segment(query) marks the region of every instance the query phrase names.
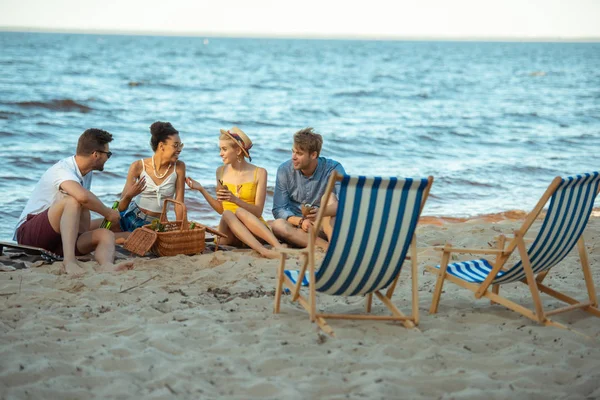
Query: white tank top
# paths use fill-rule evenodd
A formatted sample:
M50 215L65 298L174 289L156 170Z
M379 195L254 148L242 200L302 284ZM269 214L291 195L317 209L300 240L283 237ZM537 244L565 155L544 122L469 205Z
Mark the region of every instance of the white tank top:
M141 208L157 213L162 213L163 203L165 198L175 198L177 175L176 168L176 164L175 164L173 173L166 178L160 185L156 184L145 170L145 166L142 158L142 164L143 170L139 177L146 177L146 186L143 192L139 194L136 200L136 204Z

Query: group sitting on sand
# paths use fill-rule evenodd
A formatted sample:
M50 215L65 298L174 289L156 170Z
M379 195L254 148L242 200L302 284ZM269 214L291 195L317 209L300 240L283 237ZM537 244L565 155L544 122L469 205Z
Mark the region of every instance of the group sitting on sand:
M322 136L309 127L294 133L291 159L280 165L277 172L272 211L275 220L269 223L262 218L267 192L267 170L251 163L250 151L253 145L247 134L237 127L220 131L219 148L223 164L216 169L216 199L198 181L186 176L185 163L179 160L184 145L177 130L171 123L158 121L150 126L152 156L135 161L130 166L117 209L107 208L91 190L93 171L103 171L104 165L112 155L108 145L113 139L112 134L100 129L88 129L79 138L75 155L61 160L48 169L39 180L18 221L14 238L19 244L39 247L63 256L64 271L69 274L79 275L84 272L76 257L93 252L101 271L119 271L133 268L133 262L114 263L115 243L118 238L126 238L131 232L160 218L164 199L174 199L183 203L185 186L200 192L211 207L221 215L219 230L227 236L219 242L231 246L248 246L264 257L273 258L279 257L276 249L286 245L301 247L307 246L309 228L315 221L319 207L326 207L324 211L325 218L317 245L326 248L332 232L337 206L335 196L324 205L322 200L329 177L334 170L343 175L345 170L340 163L320 156L323 141ZM103 218L92 220L90 210L100 214ZM101 227L103 221L111 221L110 230ZM182 219L181 210L176 207L176 219ZM303 214L302 209L307 203L311 206Z

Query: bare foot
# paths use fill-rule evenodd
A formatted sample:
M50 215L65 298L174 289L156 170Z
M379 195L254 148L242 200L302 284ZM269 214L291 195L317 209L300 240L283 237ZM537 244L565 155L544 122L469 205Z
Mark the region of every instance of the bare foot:
M264 249L263 251L259 252L260 255L266 258L274 259L278 259L280 258L280 254L279 252L274 250Z
M116 264L111 264L113 263L101 265L99 272L118 272L133 269L134 265L135 264L131 261L127 261Z
M62 265L63 271L67 274L72 276L73 277L79 277L85 274L86 271L82 268L79 265L76 261L72 261L74 262L63 262Z

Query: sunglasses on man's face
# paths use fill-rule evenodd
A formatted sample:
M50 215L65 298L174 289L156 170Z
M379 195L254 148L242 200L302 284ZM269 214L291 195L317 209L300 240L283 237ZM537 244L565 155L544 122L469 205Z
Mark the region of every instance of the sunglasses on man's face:
M95 150L97 151L95 152L103 153L107 155L107 159L111 158L111 157L113 153L110 151Z

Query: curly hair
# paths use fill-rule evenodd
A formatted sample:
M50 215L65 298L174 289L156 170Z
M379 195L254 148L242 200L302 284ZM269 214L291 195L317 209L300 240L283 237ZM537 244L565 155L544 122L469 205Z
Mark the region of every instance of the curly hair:
M166 122L156 121L150 126L151 138L150 143L153 151L156 151L159 143L164 142L171 136L180 133L173 126L170 122Z
M85 130L78 140L76 155L86 156L90 155L95 151L99 150L103 150L105 144L109 143L113 140L113 136L108 132L104 130L92 128Z

